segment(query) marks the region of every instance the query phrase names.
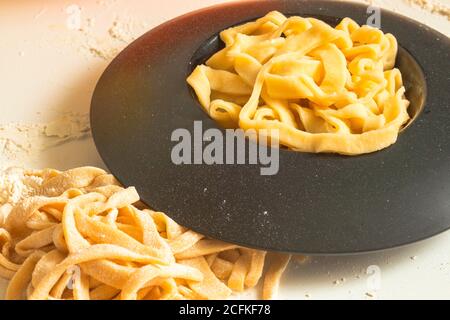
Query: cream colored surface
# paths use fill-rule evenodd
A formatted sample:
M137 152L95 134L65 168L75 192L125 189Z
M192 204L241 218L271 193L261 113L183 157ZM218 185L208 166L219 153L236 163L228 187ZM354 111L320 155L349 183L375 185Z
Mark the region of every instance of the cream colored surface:
M2 55L0 62L0 86L1 124L15 122L32 124L37 122L43 124L51 122L68 112L74 112L84 114L88 111L90 98L96 82L112 55L145 30L188 11L223 1L204 0L188 1L183 0L153 1L127 0L107 1L50 1L36 0L20 1L0 1L0 48ZM291 264L283 278L278 297L282 299L343 299L450 298L450 232L415 245L376 254L342 257L315 257L304 262ZM85 165L103 166L90 138L81 138L49 149L44 152L38 151L1 162L0 167L16 164L31 167L52 167L64 169ZM403 13L443 32L449 34L450 26L447 18L416 6L408 6L405 1L371 1ZM81 6L82 30L67 29L67 7L74 4ZM374 286L374 278L367 274L368 266L377 265L381 273L379 286ZM256 292L245 293L244 297L254 297ZM4 293L5 281L0 287L0 295ZM449 7L449 0L439 2Z

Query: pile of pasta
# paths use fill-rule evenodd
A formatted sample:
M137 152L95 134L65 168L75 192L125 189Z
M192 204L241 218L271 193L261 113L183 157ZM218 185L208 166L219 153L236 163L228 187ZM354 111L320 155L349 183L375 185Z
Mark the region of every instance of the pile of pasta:
M0 209L0 276L10 280L6 294L6 299L96 299L227 299L232 293L256 286L264 273L263 298L269 299L274 297L281 276L291 256L249 249L207 238L190 230L183 228L163 213L149 210L144 207L135 188L122 188L113 176L98 168L84 167L62 172L50 169L26 173L43 178L43 184L34 196L28 198L13 206L4 204ZM269 261L267 270L263 271L265 260Z
M274 10L261 19L222 31L220 36L226 47L215 54L203 65L197 66L187 80L207 113L223 127L259 130L265 130L283 146L296 151L319 153L324 152L354 155L373 152L387 147L396 142L400 130L409 119L407 110L410 103L406 99L400 71L394 67L398 48L396 37L369 26L360 26L350 18L345 18L334 28L316 18L288 17Z

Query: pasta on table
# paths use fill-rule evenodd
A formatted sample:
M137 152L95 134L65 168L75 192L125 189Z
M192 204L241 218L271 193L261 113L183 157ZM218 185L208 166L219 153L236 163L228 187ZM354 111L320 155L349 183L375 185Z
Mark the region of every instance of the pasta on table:
M396 37L369 26L360 26L350 18L345 18L334 28L317 19L294 16L288 18L275 10L255 21L225 30L219 34L226 47L208 59L204 65L197 66L187 80L207 113L223 127L230 128L278 130L280 144L293 150L305 152L328 152L349 155L355 155L373 152L387 147L396 142L400 130L409 119L408 110L409 103L404 96L405 92L400 71L394 67L398 49Z
M25 174L43 178L43 184L34 196L27 198L13 207L5 205L0 208L0 276L10 280L6 294L6 299L95 299L225 299L235 292L256 286L264 276L262 298L269 299L275 296L280 278L290 259L289 255L273 254L241 247L205 237L179 225L163 213L147 209L139 200L139 195L133 187L127 188L120 186L113 176L100 169L92 167L84 167L62 172L55 170L30 171ZM265 275L263 269L267 260L269 265Z

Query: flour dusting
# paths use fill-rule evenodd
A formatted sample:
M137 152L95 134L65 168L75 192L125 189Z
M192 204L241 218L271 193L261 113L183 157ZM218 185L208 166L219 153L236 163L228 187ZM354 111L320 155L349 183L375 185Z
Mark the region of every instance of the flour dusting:
M16 167L12 167L7 169L0 173L0 208L4 205L8 205L13 206L18 203L24 199L34 195L39 189L42 184L43 180L41 177L35 176L31 174L26 173L23 168Z
M422 9L426 10L434 14L442 15L443 16L450 20L450 6L448 6L439 1L433 0L405 0L411 5L419 6Z
M78 39L74 42L79 44L79 50L86 55L102 59L107 61L111 60L128 44L135 40L146 31L148 30L149 26L145 21L137 21L131 17L127 16L116 16L115 18L106 30L102 28L95 28L95 18L87 18L83 24L82 28L77 31L78 35Z
M53 147L63 144L70 141L84 138L90 135L89 115L85 114L80 114L69 112L48 123L14 123L0 124L0 170L7 164L14 160L18 162L29 157L34 157L41 152Z

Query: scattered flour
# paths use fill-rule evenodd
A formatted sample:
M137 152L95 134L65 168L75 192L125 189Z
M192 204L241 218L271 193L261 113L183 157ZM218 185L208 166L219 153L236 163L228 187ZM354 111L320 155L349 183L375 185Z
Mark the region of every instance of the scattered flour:
M422 9L426 10L434 14L438 14L443 16L450 20L450 6L448 5L443 4L442 1L434 0L406 0L406 2L412 5L418 6Z
M112 25L109 29L108 32L111 38L127 43L128 43L136 39L135 35L134 37L135 32L133 30L133 26L132 22L128 21L115 20Z
M116 16L116 17L106 29L96 27L94 18L86 18L80 30L74 31L78 33L76 42L74 43L79 45L79 51L90 56L109 61L113 59L125 46L135 40L149 28L148 23L141 21L137 21L129 17Z
M111 60L128 44L136 39L151 28L148 22L144 20L138 20L134 17L117 13L113 20L105 24L92 17L84 17L85 13L83 11L81 28L77 30L73 30L73 35L67 41L86 57L97 58L107 61ZM388 9L410 17L441 31L448 35L449 33L445 31L448 27L447 22L450 21L450 6L445 4L443 0L356 0L356 1ZM106 5L107 2L99 1L98 5ZM342 1L350 1L348 0L339 0ZM440 18L436 21L436 17Z
M18 160L25 159L35 154L70 141L83 138L90 135L89 115L85 114L80 114L69 112L48 123L9 123L0 125L0 169L13 160Z
M89 118L88 114L81 114L67 113L61 117L56 120L49 123L44 126L44 132L45 136L50 137L57 137L64 140L81 138L90 132Z
M12 206L19 202L25 198L29 197L34 195L41 185L43 180L37 176L26 174L23 168L16 167L12 167L7 169L0 173L0 208L4 205L10 205Z

